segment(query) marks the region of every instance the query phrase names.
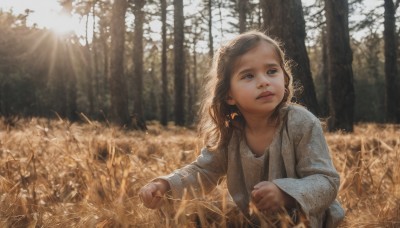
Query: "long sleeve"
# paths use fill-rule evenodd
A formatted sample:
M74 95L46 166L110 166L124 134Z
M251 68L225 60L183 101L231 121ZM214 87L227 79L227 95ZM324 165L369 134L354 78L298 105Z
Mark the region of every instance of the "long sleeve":
M288 124L282 129L282 154L286 168L287 178L275 179L273 181L277 186L295 199L308 217L323 216L326 210L331 206L337 196L340 180L337 172L333 165L322 129L320 122L317 118L307 111L300 111L296 110L296 112L289 111ZM338 215L343 217L345 212L341 211L342 215Z
M201 196L202 192L207 193L213 189L217 185L220 178L226 174L227 167L226 154L222 151L209 152L205 147L201 151L201 153L194 162L180 169L176 170L170 174L165 176L159 177L159 179L163 179L169 182L171 189L173 198L182 198L185 188L188 190L189 196L193 197L196 196Z

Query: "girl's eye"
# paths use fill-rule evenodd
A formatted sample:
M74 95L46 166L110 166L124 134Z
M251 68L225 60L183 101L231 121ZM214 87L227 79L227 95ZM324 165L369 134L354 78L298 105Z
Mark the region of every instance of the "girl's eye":
M278 72L278 70L276 69L271 69L267 71L267 74L274 74Z
M254 75L252 74L246 74L242 76L242 79L250 79L254 78Z

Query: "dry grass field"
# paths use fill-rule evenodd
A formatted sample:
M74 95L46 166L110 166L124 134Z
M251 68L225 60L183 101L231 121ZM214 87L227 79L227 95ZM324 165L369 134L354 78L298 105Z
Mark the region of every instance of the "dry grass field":
M195 131L171 126L165 128L152 123L146 133L120 130L95 122L80 124L61 120L29 119L9 121L0 118L0 227L194 227L193 220L205 227L211 226L223 227L233 220L242 218L228 216L233 212L226 199L226 189L222 184L208 196L199 196L199 199L174 203L175 209L149 210L141 204L137 194L139 189L152 178L167 173L192 161L198 153L200 144ZM348 213L341 227L400 227L400 126L390 125L362 124L356 126L354 134L326 134L327 139L335 165L341 176L339 199ZM192 217L197 212L197 220Z

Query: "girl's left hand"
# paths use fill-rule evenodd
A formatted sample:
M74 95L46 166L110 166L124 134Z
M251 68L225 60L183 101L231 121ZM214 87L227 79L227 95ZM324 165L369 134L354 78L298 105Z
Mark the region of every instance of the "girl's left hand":
M295 207L295 199L290 196L284 192L273 183L268 181L263 181L254 186L254 189L251 194L252 195L252 199L258 210L262 211L275 212L279 211L282 207L291 208Z

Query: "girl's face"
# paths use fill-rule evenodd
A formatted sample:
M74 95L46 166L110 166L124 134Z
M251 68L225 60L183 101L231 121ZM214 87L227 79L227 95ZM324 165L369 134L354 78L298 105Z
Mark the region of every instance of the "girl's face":
M264 41L262 41L247 52L236 59L230 81L230 88L228 95L227 103L230 105L236 105L239 110L244 116L249 115L262 115L269 116L280 103L283 99L285 90L285 83L283 70L279 63L279 60L272 45Z

